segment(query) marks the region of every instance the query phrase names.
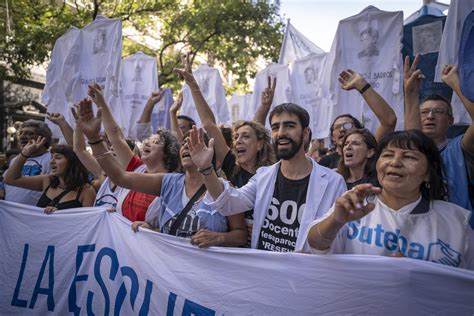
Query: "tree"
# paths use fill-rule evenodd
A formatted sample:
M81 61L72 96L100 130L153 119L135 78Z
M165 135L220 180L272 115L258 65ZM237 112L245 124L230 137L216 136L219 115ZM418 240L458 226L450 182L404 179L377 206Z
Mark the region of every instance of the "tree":
M40 64L47 60L56 39L68 30L70 26L75 25L81 27L87 23L87 15L72 11L74 9L64 3L58 6L44 1L36 0L8 0L1 3L0 28L0 80L12 77L26 79L29 75L29 68L35 64Z
M235 75L239 84L246 84L247 77L255 74L254 62L260 57L268 61L276 61L283 36L283 24L276 8L264 1L206 0L183 1L179 0L125 0L121 1L101 0L86 1L86 5L69 5L64 2L59 6L53 1L49 2L40 0L7 0L10 5L9 9L11 32L0 39L0 58L7 64L0 64L0 79L5 76L7 67L13 76L23 78L28 75L28 68L33 64L41 63L47 60L56 39L60 36L71 26L82 27L90 22L99 14L113 18L122 18L124 27L132 26L144 35L156 38L161 42L161 48L154 50L143 46L128 38L124 38L124 55L128 55L140 50L157 57L159 72L159 82L176 88L179 81L172 68L180 67L180 55L191 50L193 60L198 56L212 55L227 71ZM7 30L7 20L4 15L0 19L2 30ZM160 31L158 35L152 33L158 22Z

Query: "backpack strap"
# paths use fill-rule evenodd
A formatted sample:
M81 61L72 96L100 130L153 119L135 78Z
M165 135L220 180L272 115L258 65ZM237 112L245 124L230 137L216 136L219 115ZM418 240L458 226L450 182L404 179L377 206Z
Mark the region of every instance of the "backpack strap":
M196 201L206 190L206 186L203 184L187 203L186 205L179 214L178 216L172 225L169 234L172 235L176 235L177 230Z

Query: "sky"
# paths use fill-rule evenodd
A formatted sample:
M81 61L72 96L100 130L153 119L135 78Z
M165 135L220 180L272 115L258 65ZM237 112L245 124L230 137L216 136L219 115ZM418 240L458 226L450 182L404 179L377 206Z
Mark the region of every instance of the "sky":
M314 43L325 51L329 52L339 21L346 18L357 14L367 6L372 5L382 10L389 11L398 11L402 10L404 13L404 19L416 11L420 9L423 4L423 0L373 0L369 1L361 0L281 0L280 13L285 19L290 19L290 23ZM441 2L449 4L450 0L442 0Z

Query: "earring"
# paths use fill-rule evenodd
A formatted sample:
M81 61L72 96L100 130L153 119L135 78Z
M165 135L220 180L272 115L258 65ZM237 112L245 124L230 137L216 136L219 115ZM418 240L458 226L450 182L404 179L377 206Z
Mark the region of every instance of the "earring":
M424 186L428 189L430 189L430 184L427 180L425 183L424 181Z

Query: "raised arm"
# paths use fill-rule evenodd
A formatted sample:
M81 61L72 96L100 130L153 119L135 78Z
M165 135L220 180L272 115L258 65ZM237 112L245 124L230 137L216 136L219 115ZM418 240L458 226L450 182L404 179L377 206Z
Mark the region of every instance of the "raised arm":
M142 141L152 135L151 118L152 113L155 106L162 98L164 93L164 89L160 89L160 90L156 92L152 92L151 96L148 99L140 118L137 123L137 136L138 140Z
M49 175L44 174L35 176L22 176L22 172L24 165L29 157L35 152L44 146L46 139L40 136L35 140L31 140L25 145L20 153L11 163L7 171L4 175L4 182L10 185L20 187L31 190L38 191L42 191L46 188L49 183Z
M94 177L100 180L100 183L102 183L104 179L104 173L102 169L94 157L87 151L85 143L84 135L80 127L76 124L74 131L73 138L73 149L76 154L81 162L86 168L90 172L94 175ZM78 118L76 115L76 112L73 112L73 116L77 122Z
M342 89L347 90L351 90L355 89L360 92L362 96L377 118L379 120L380 124L375 133L375 137L377 141L381 140L383 136L395 130L397 119L396 114L384 98L379 95L368 83L361 75L348 68L339 75L339 81Z
M219 180L217 175L212 167L212 159L214 152L214 139L211 139L208 146L205 145L203 137L203 133L202 129L198 129L194 126L190 133L187 143L189 147L190 154L195 165L202 171L204 184L205 184L208 192L215 201L218 198L224 190L224 186Z
M158 90L160 91L152 92L151 96L148 99L141 116L138 122L141 123L147 123L151 122L151 118L152 112L156 104L161 101L162 97L163 97L164 91L163 89Z
M78 119L76 123L82 130L89 140L94 156L108 177L117 185L131 190L149 194L159 195L161 190L161 185L164 174L155 173L153 174L144 173L126 172L118 161L106 147L100 135L101 117L101 112L100 108L96 116L94 115L91 102L86 99L79 103L78 112L76 112Z
M190 61L190 57L188 52L184 63L186 68L175 70L185 81L189 87L199 116L204 128L208 134L210 138L214 138L216 153L216 161L220 166L230 149L227 145L225 139L216 123L216 120L213 112L206 101L192 73L192 69Z
M170 108L170 115L171 131L174 132L177 137L177 138L180 143L183 141L184 137L182 132L180 128L179 127L178 119L177 118L177 114L180 109L182 105L183 99L183 93L179 91L178 97L174 102Z
M270 76L268 76L268 86L264 90L262 93L261 104L258 108L256 112L253 120L265 126L265 122L273 100L277 81L277 77L273 78L273 84Z
M53 123L59 127L62 133L67 144L71 146L73 145L73 130L72 128L65 119L63 115L60 113L47 113L47 114L46 118Z
M443 70L441 79L445 83L454 91L461 101L469 114L471 119L471 124L465 133L462 140L463 148L469 152L469 153L474 155L474 128L472 124L474 121L474 103L468 100L463 94L461 90L458 72L456 65L446 65Z
M420 105L419 98L421 85L421 81L425 78L421 71L416 69L420 57L418 53L410 66L410 57L406 56L404 63L404 93L405 109L404 126L405 130L414 129L421 130L421 122Z
M130 148L126 142L122 131L120 127L115 120L106 101L105 100L102 89L98 84L89 85L88 94L92 100L101 110L102 116L102 120L106 134L114 149L115 154L123 169L125 169L134 155L133 151Z

